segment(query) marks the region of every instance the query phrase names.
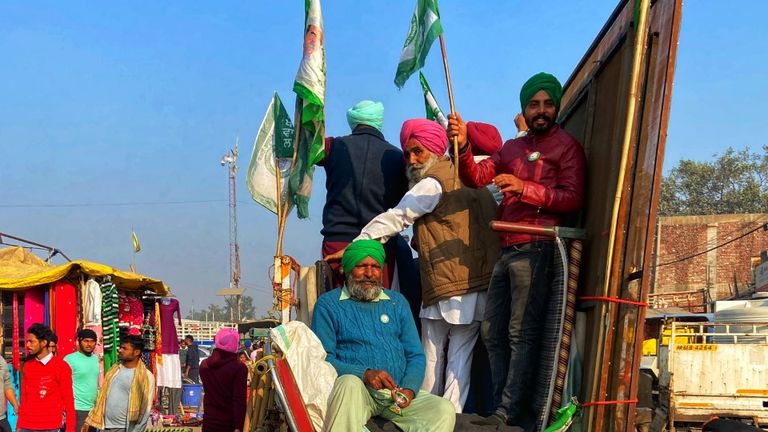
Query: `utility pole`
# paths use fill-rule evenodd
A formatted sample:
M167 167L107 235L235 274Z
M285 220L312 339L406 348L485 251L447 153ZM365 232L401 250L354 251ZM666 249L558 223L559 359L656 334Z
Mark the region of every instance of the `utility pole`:
M238 136L234 149L230 149L228 153L223 156L220 162L221 166L227 166L228 170L229 198L229 240L230 278L229 289L226 294L234 301L235 307L235 311L230 313L230 320L236 322L240 322L240 302L242 291L240 288L240 267L239 246L237 238L236 180L239 139Z

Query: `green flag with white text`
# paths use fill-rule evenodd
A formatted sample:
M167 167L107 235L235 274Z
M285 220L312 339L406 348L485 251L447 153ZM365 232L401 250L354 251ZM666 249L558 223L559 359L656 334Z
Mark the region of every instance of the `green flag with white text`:
M277 93L275 93L267 109L256 138L246 176L246 183L253 200L277 215L277 199L283 199L287 195L288 181L290 170L290 162L293 154L294 136L294 128L290 118ZM277 170L279 170L279 176L281 183L281 197L277 198Z
M448 121L437 103L436 99L434 97L423 73L419 72L419 79L423 89L427 119L435 121L441 124L444 128L448 129Z
M403 48L399 62L394 82L398 88L402 88L409 77L416 71L420 69L424 66L425 60L431 46L434 41L443 31L439 18L439 13L437 0L417 0L416 7Z
M297 153L296 163L291 173L289 184L292 202L296 205L298 218L307 218L309 214L308 205L312 189L312 180L315 164L324 158L324 106L326 74L324 47L324 33L321 9L319 0L305 0L305 18L303 56L292 88L297 95L297 107L300 113L300 132Z

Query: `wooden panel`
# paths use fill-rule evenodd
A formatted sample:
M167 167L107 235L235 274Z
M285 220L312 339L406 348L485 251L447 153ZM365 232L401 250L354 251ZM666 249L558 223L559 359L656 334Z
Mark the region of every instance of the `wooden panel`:
M587 195L582 220L589 236L586 242L579 296L607 296L647 302L654 230L677 42L682 4L680 0L658 0L652 3L647 23L649 29L640 64L640 85L636 99L630 99L632 63L635 49L634 2L621 2L567 83L560 121L564 128L583 143L588 159ZM585 348L584 377L581 394L581 401L633 399L636 392L636 378L641 350L643 310L635 306L595 303L580 305L587 313L588 336ZM586 430L633 430L634 406L629 403L588 409ZM630 140L622 167L622 146L628 133ZM627 115L631 103L636 115L628 122ZM619 212L615 227L611 224L614 211ZM619 173L622 168L627 172L620 185ZM616 230L613 245L610 240L612 230ZM618 190L620 198L613 207Z

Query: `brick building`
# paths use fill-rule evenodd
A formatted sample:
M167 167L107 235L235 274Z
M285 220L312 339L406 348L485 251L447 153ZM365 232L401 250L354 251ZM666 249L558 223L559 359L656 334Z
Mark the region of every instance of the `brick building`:
M761 252L768 250L768 231L763 228L768 222L768 214L737 214L731 215L686 216L661 217L657 234L656 270L654 276L652 293L658 296L678 292L677 298L681 298L681 293L702 293L711 300L722 299L745 293L753 284L753 269L760 261Z

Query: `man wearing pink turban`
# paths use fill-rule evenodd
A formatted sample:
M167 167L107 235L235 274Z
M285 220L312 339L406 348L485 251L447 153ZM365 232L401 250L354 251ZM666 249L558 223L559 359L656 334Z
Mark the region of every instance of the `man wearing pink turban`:
M421 318L422 342L426 358L425 378L421 388L449 400L457 413L461 413L468 394L473 347L477 339L485 301L485 293L494 264L498 256L498 239L489 229L489 222L496 214L496 205L489 191L465 188L455 176L452 162L445 154L449 142L445 129L436 122L424 119L411 119L403 124L400 135L410 189L396 206L372 219L362 230L356 240L373 239L384 242L413 224L419 260L422 294ZM447 358L443 354L447 346Z
M203 383L205 415L203 422L203 430L210 431L243 431L246 409L247 380L248 368L239 360L237 352L240 341L239 332L233 328L224 327L217 332L214 339L214 349L210 357L204 360L200 367L200 376Z

